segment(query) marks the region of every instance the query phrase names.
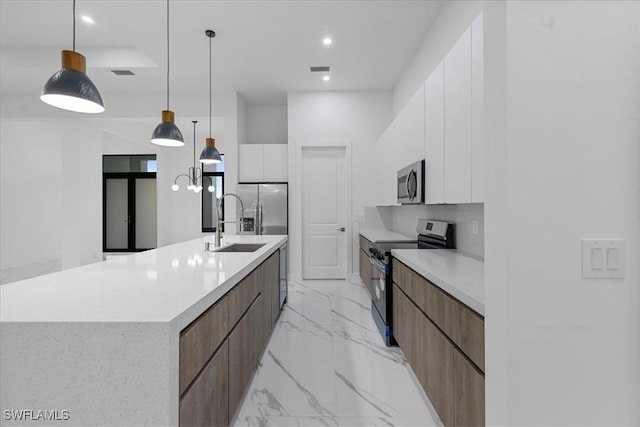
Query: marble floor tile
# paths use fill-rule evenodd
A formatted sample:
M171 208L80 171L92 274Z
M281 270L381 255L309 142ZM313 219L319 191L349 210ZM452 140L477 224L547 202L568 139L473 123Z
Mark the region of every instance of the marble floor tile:
M235 427L338 427L338 423L335 418L323 417L244 417L246 418L236 420Z
M333 417L336 410L336 397L333 376L332 335L309 330L287 330L279 324L274 332L261 361L261 365L254 378L239 414L240 418L248 416L276 417L310 416Z
M443 425L432 418L424 419L394 418L374 417L338 417L338 427L439 427Z
M441 426L440 421L410 375L404 355L398 347L386 347L371 316L371 303L362 284L342 281L314 281L290 282L288 299L235 422L235 426L275 426L279 427L302 426L382 426Z

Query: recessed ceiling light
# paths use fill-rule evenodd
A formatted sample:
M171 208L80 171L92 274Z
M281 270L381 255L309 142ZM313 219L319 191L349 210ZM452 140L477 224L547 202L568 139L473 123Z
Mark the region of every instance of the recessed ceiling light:
M332 39L328 37L327 37L323 39L323 44L327 46L328 46L332 44Z
M93 19L90 16L86 15L81 15L81 20L82 18L83 22L90 24L94 24L95 23Z
M323 75L323 81L325 81L325 82L330 80L330 76L329 75L325 75L324 77Z

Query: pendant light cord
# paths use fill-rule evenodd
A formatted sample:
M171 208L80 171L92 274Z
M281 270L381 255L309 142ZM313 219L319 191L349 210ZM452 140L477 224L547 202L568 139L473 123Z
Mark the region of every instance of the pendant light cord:
M193 158L194 176L195 174L196 162L195 158L196 152L195 148L196 144L196 125L197 121L194 120L193 123L194 134L193 139Z
M169 110L169 77L170 73L169 48L169 39L170 41L169 34L169 0L167 0L167 110Z
M209 138L211 138L212 132L212 43L211 45L212 37L209 37L209 57L210 61L209 78L209 111L210 115L209 120Z
M76 0L73 0L73 8L72 6L73 14L73 51L77 50L76 49Z

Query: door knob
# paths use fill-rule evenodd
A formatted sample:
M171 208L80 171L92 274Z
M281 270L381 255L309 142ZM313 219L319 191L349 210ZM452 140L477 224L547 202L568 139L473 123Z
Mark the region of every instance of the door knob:
M341 227L337 229L338 231L345 232L346 230L346 228L345 227Z

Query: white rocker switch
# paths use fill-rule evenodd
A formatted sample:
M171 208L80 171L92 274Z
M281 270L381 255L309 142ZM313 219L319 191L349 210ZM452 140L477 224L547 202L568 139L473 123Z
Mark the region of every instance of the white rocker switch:
M582 278L598 279L624 278L624 240L620 239L582 239Z

